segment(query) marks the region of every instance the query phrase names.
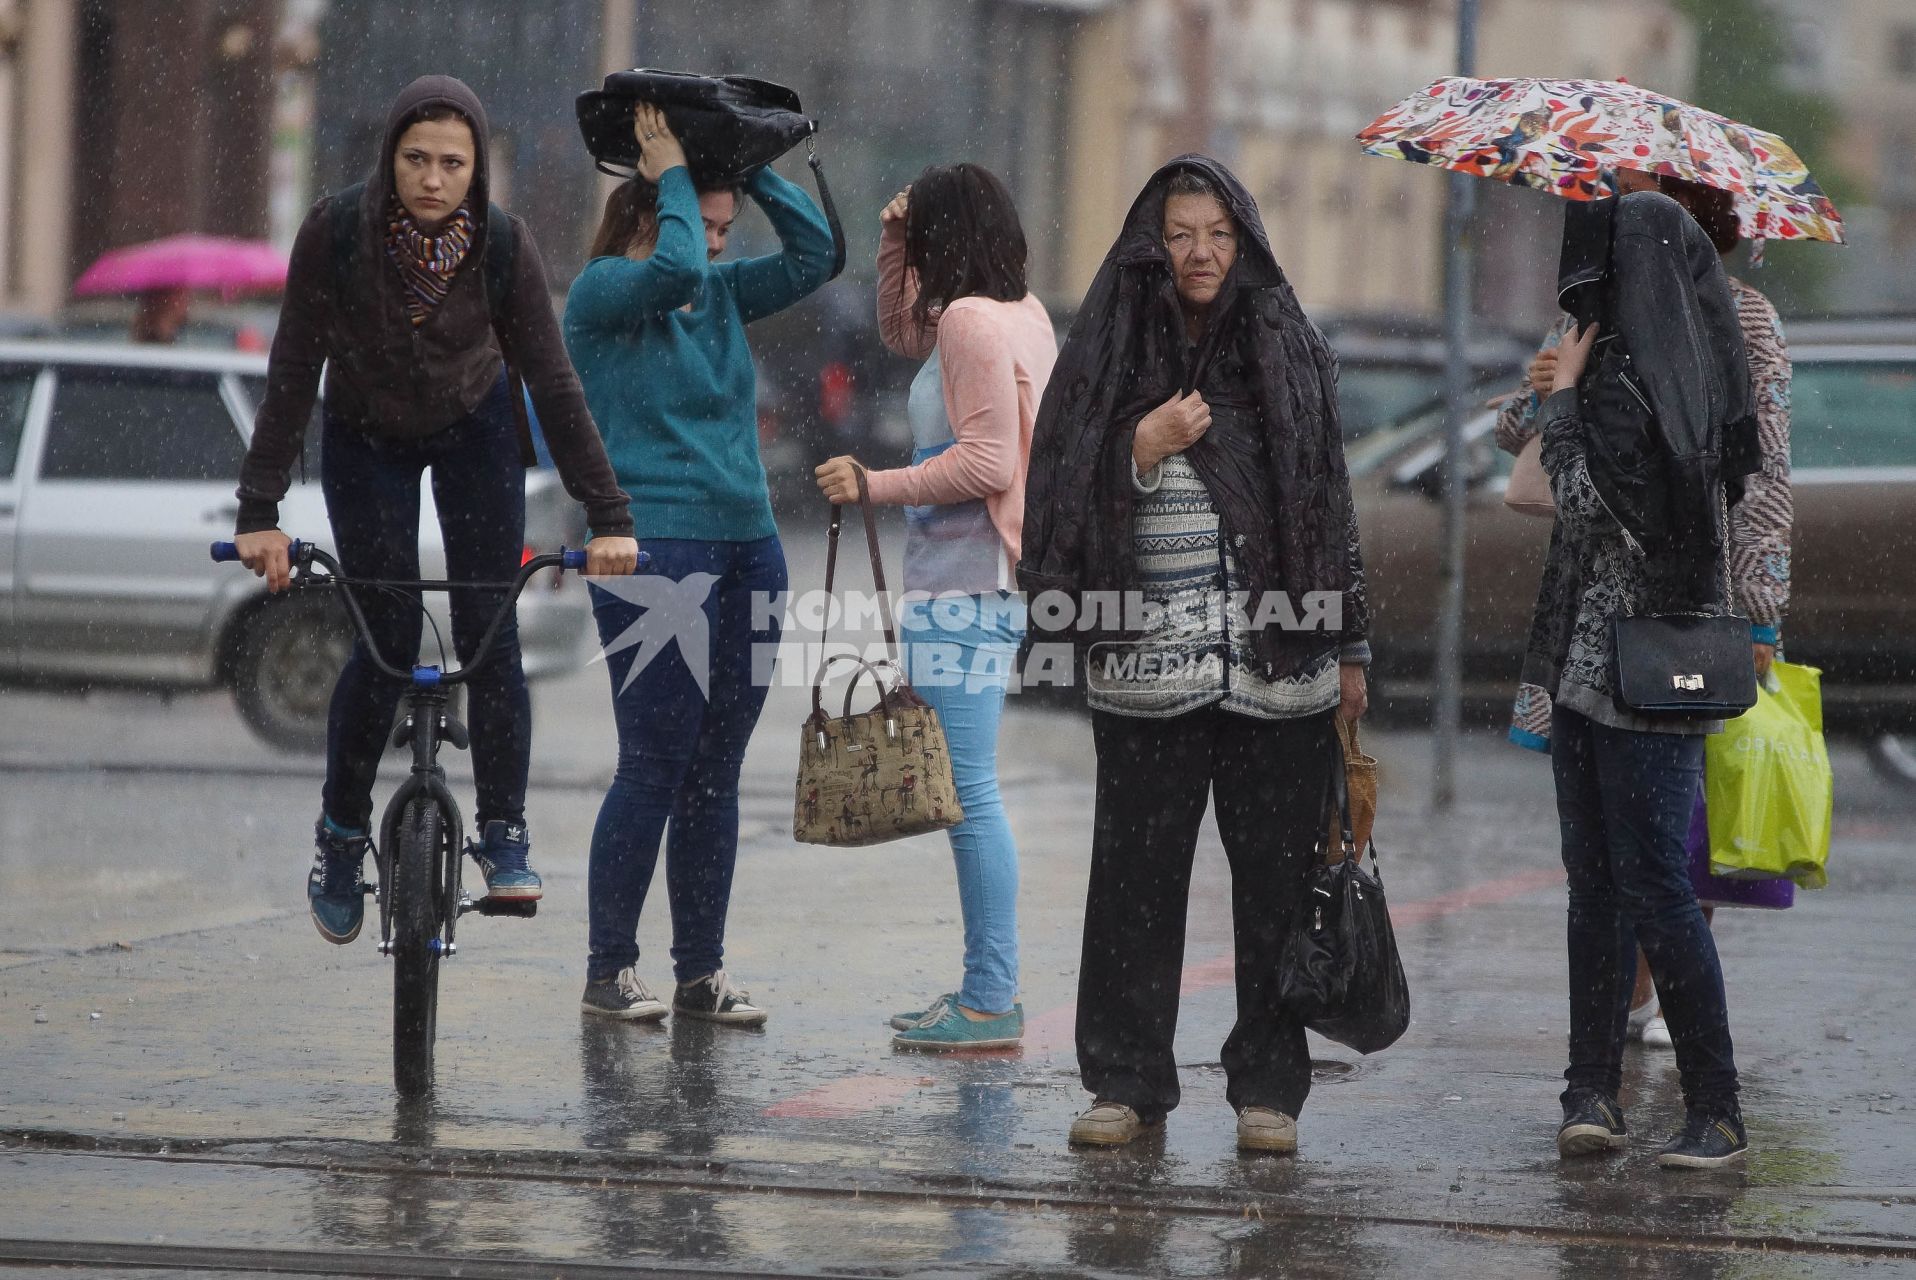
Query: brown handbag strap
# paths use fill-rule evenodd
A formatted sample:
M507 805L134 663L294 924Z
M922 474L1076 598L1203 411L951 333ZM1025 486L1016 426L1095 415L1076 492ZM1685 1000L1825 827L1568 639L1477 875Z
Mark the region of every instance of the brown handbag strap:
M1358 725L1356 720L1347 720L1340 714L1334 717L1334 721L1342 748L1343 757L1346 762L1361 759L1363 755L1358 733Z
M858 489L858 505L863 517L873 578L881 609L881 623L886 640L889 663L902 681L903 676L882 561L881 549L864 467L854 467ZM821 662L813 682L813 712L822 716L821 687L831 662L823 656L830 626L830 607L834 598L836 562L842 528L844 505L833 503L828 531L828 551L825 578L825 590L827 594L826 614L820 637Z

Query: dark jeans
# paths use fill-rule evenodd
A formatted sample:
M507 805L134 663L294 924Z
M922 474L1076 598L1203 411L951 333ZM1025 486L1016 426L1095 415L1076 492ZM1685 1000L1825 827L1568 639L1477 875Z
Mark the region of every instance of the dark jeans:
M524 546L525 478L515 417L503 377L483 403L464 419L422 440L377 440L326 414L321 459L322 484L338 559L351 578L419 579L420 481L427 467L443 536L448 581L505 581L518 571ZM531 732L531 713L515 617L506 618L484 667L465 685L477 796L475 821L523 821ZM356 641L336 686L330 706L324 812L340 825L370 830L372 786L408 681L387 677L375 668L362 641ZM383 658L403 671L419 657L422 621L418 593L357 589L357 597ZM462 590L451 593L452 644L461 663L470 660L499 603L501 592Z
M1703 767L1704 737L1637 732L1606 727L1560 706L1554 710L1551 749L1569 890L1567 927L1570 1010L1568 1085L1617 1097L1637 946L1646 954L1674 1041L1682 1090L1687 1104L1736 1115L1738 1083L1718 954L1689 877L1686 838Z
M738 786L744 752L767 695L780 628L777 616L754 619L753 604L785 591L788 577L782 547L776 536L749 542L655 539L644 542L653 564L618 595L594 585L594 608L610 671L619 751L615 777L598 815L589 855L589 981L606 981L638 960L637 927L665 834L667 891L672 915L674 976L683 983L719 970L738 841ZM702 690L694 666L703 667L709 687Z
M1096 1097L1129 1105L1149 1121L1175 1108L1181 1095L1173 1049L1182 973L1188 894L1199 825L1214 790L1217 826L1231 869L1238 1017L1221 1053L1232 1107L1265 1106L1296 1117L1310 1089L1311 1071L1304 1026L1275 1000L1278 962L1317 842L1321 839L1334 743L1331 712L1288 721L1263 721L1209 708L1163 720L1093 713L1097 766L1096 813L1076 1020L1078 1056L1083 1086Z

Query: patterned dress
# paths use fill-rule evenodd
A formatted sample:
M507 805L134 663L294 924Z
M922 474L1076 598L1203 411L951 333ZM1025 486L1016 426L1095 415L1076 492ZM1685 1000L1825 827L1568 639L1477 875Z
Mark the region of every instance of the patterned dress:
M1752 622L1752 643L1777 644L1789 594L1793 499L1790 474L1790 417L1791 365L1780 317L1763 293L1733 277L1729 282L1738 310L1752 372L1759 437L1759 471L1745 479L1743 496L1728 510L1728 559L1733 606ZM1514 706L1510 739L1519 746L1547 752L1553 703L1550 692L1536 684L1520 684ZM1526 384L1505 404L1495 425L1498 447L1516 455L1541 429L1541 398ZM1567 315L1545 336L1544 349L1556 347L1571 325Z

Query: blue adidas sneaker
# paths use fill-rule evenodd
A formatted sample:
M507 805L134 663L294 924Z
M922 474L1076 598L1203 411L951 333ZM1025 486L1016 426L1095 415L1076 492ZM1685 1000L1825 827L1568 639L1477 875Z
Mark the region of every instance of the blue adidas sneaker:
M307 885L310 915L321 937L339 946L352 942L361 930L364 918L363 862L371 843L367 835L336 827L322 815L315 828L316 854Z
M496 900L537 901L542 897L542 878L529 866L529 833L525 823L495 820L486 822L480 843L467 842L466 851L478 865L486 881L488 897Z

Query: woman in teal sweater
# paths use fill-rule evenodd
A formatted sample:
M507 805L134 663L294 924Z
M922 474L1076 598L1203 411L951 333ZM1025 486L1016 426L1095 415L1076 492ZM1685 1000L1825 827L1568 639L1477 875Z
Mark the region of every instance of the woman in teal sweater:
M737 847L739 772L747 742L763 705L780 627L752 605L785 591L788 578L757 446L756 380L744 326L790 306L828 281L834 246L826 220L809 197L766 167L743 186L771 221L782 252L739 262L718 262L740 204L738 187L698 183L660 110L641 104L634 121L643 156L638 173L609 196L588 263L569 291L564 337L616 473L630 495L636 533L652 556L650 573L593 584L594 607L611 677L620 748L616 773L594 829L589 868L590 951L582 1010L625 1020L657 1020L669 1011L636 974L638 922L668 823L667 888L673 918L674 1012L721 1022L756 1026L767 1017L723 971L723 937Z

